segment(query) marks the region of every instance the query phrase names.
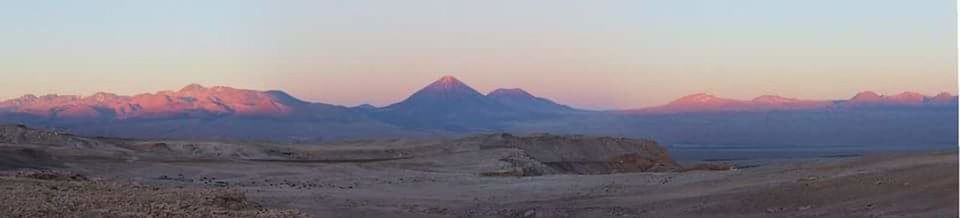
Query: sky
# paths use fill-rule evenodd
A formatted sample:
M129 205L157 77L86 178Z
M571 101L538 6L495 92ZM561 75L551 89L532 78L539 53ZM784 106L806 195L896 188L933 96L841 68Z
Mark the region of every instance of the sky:
M453 75L484 93L497 88L523 88L535 94L578 107L593 109L635 108L658 105L691 93L704 93L743 99L772 94L811 99L846 99L865 89L887 94L915 91L930 95L945 91L957 94L957 20L955 0L904 1L900 0L694 0L472 1L428 0L262 1L258 0L160 1L37 1L6 1L0 11L0 100L28 94L70 94L89 95L101 90L126 95L163 90L175 90L191 83L263 90L280 89L307 100L344 105L368 103L381 106L400 101L418 89L444 75Z

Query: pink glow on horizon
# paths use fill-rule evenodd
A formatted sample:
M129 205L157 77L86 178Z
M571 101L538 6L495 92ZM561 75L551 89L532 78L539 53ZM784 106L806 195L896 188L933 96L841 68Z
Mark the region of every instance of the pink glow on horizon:
M844 99L864 89L882 92L957 93L956 1L927 1L819 0L787 1L562 1L546 3L539 1L212 1L175 1L81 1L73 2L15 1L5 5L10 9L0 14L0 23L5 29L0 49L0 100L31 93L89 94L104 91L127 95L163 90L194 83L261 90L283 90L306 100L343 105L372 104L382 106L397 102L443 75L451 74L483 93L500 88L522 88L534 94L582 108L600 109L637 108L664 104L692 93L708 93L742 100L768 94L815 100Z

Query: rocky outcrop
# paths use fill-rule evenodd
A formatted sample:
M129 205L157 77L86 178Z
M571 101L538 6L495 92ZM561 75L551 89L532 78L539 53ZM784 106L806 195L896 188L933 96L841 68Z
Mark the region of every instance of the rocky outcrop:
M557 135L543 134L527 136L516 136L508 134L492 134L460 139L457 144L471 144L477 146L481 149L520 149L523 153L516 157L503 158L502 161L510 162L514 169L520 169L521 173L505 173L509 175L536 175L562 173L585 174L602 174L636 172L665 172L679 169L678 165L669 155L664 147L651 140L609 137L592 137L577 135Z

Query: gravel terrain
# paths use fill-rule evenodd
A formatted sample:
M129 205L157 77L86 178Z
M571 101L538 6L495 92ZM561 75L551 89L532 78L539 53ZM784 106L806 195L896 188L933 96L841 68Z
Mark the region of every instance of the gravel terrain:
M654 141L604 137L542 135L522 136L495 134L456 139L407 139L357 141L320 145L279 145L244 143L133 140L86 138L9 126L0 133L0 215L12 217L652 217L958 217L958 152L893 153L856 157L799 159L740 169L722 164L679 165Z

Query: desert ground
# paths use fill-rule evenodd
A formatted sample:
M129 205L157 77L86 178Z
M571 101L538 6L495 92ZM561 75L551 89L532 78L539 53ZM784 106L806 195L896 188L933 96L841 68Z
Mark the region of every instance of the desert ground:
M352 141L317 145L91 138L15 125L0 126L0 217L434 217L958 217L958 155L957 150L875 154L853 157L796 159L746 167L730 163L678 163L654 140L547 134L523 136L492 134L453 139L407 139Z

